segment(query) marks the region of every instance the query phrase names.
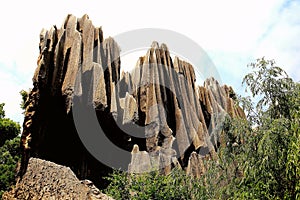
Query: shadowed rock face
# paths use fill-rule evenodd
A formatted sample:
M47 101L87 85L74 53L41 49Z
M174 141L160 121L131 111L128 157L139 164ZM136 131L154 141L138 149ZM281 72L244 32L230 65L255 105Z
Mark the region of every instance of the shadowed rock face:
M138 172L158 168L164 173L168 173L176 165L197 176L204 172L202 158L206 156L213 158L216 151L221 142L220 137L222 120L227 113L232 117L245 117L244 112L234 104L234 93L231 87L226 86L220 86L218 82L212 78L206 80L203 87L197 87L195 73L192 65L176 57L172 60L167 45L154 42L145 56L139 58L135 68L130 72L120 74L120 48L112 38L104 39L101 28L94 27L86 14L81 18L69 15L60 29L54 26L49 30L42 30L40 37L38 65L33 78L33 88L26 103L26 109L21 144L23 151L21 175L25 173L29 157L37 157L68 166L82 179L87 178L92 180L96 185L105 187L106 183L101 178L112 170L97 160L89 153L81 142L74 124L73 113L74 103L79 102L84 105L86 109L93 109L103 130L108 138L117 146L127 151L132 151L132 159L129 163L129 171Z

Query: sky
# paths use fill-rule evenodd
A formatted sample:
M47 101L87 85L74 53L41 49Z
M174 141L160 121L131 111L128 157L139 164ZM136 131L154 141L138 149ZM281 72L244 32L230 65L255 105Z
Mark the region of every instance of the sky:
M218 1L204 1L200 0L194 1L159 0L145 1L140 0L122 1L110 0L104 1L100 0L96 1L70 1L54 0L45 2L28 0L24 1L9 0L2 4L0 8L1 29L0 36L0 101L5 103L6 116L22 124L23 116L20 107L21 98L19 90L32 88L32 76L37 65L39 36L42 28L50 29L54 25L61 26L65 18L69 13L79 17L87 13L95 26L102 26L105 38L109 36L113 37L127 31L144 28L156 28L172 30L184 35L197 43L203 48L215 65L222 79L222 83L230 85L239 93L243 93L244 89L241 84L243 76L248 72L247 64L263 56L267 59L275 59L276 63L288 72L295 81L300 81L300 75L299 71L300 61L300 0L285 1L281 0L261 0L241 1L236 0ZM134 66L139 54L135 52L121 58L123 66ZM140 57L145 52L141 52Z

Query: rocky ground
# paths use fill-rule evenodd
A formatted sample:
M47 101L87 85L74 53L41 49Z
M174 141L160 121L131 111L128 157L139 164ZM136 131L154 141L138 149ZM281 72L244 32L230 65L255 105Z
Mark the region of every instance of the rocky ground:
M64 199L62 200L70 199L91 200L95 200L99 199L104 200L113 200L112 198L107 196L99 191L93 184L90 180L79 181L71 169L67 167L55 164L55 163L35 158L30 158L27 170L23 177L17 183L15 187L11 191L4 194L2 198L5 200L13 200L18 199L27 200L48 199L55 200Z

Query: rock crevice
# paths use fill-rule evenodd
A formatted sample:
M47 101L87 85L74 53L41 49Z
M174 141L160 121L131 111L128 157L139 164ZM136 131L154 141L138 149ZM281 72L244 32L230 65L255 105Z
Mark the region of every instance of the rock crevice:
M172 58L166 45L153 42L146 55L139 58L136 65L131 72L120 73L121 62L120 57L120 48L113 38L104 39L102 29L94 27L87 15L79 18L69 14L61 28L53 27L49 30L42 29L40 36L40 53L37 63L37 67L33 79L33 88L26 103L26 109L21 144L23 151L21 174L25 173L29 157L36 157L56 162L70 167L80 179L89 178L99 186L105 187L106 183L101 178L111 171L110 167L100 162L91 155L83 145L78 135L74 122L73 115L74 103L81 102L89 109L94 109L99 122L107 137L117 146L127 151L132 151L132 160L128 163L130 172L140 172L152 169L159 169L164 173L169 173L173 166L180 166L188 172L197 176L203 172L202 163L202 158L208 156L212 158L220 143L220 139L222 120L226 116L246 118L241 108L235 105L233 88L226 86L220 86L217 80L210 78L205 81L203 86L197 86L195 71L191 64L177 57Z

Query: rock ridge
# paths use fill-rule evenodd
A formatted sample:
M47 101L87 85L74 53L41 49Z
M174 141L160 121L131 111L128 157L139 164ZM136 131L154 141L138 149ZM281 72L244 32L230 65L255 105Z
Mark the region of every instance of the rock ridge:
M77 19L74 15L68 15L60 29L54 26L49 30L41 30L39 47L40 53L37 63L37 67L33 77L33 88L26 103L26 108L21 141L22 152L21 177L25 174L30 156L52 161L70 167L80 179L91 179L98 187L104 187L108 184L101 178L111 172L111 168L100 162L88 152L79 138L74 122L73 115L74 102L79 102L96 111L97 118L107 137L117 146L132 153L131 160L128 164L128 170L132 172L141 172L153 169L158 169L168 174L175 165L198 177L203 172L202 159L207 158L214 159L217 150L221 142L220 138L222 133L220 129L225 116L245 118L244 111L234 102L235 94L232 88L226 85L222 86L213 78L206 79L203 86L196 86L196 76L193 66L177 57L172 58L166 44L153 43L145 55L139 58L136 65L131 72L120 72L121 63L120 54L120 48L113 38L104 39L102 29L94 26L87 15Z

